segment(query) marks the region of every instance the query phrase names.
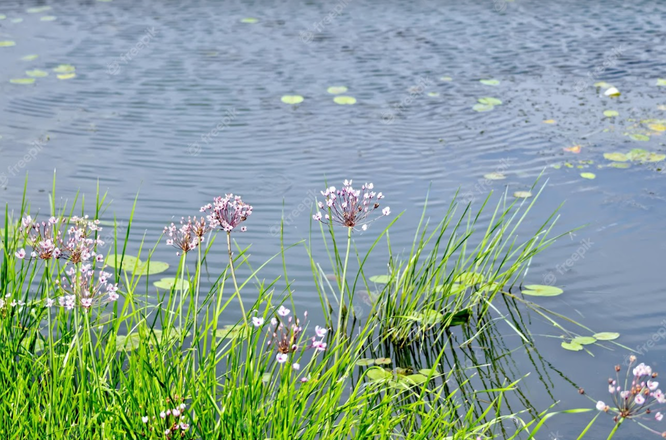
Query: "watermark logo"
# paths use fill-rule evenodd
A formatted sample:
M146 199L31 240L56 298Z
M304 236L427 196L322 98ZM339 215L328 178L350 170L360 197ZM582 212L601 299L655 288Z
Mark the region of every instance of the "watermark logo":
M127 65L146 47L148 47L154 38L157 32L155 28L151 27L144 31L144 36L129 50L124 54L116 59L113 60L107 64L107 73L114 76L121 72L121 65Z
M206 144L206 145L210 143L211 139L216 137L223 131L229 127L231 123L235 120L237 116L237 111L235 107L230 110L226 110L225 115L219 123L212 129L207 133L201 135L201 142ZM198 141L193 143L189 144L187 150L188 154L196 156L202 152L202 148Z

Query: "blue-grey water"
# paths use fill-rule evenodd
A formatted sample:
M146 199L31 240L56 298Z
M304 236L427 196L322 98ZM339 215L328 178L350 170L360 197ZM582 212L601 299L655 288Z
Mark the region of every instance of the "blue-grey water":
M663 126L666 121L666 87L656 86L658 78L666 78L666 3L658 1L426 1L354 0L328 1L134 1L6 1L0 3L0 41L16 42L0 48L0 202L19 209L25 175L29 175L27 194L34 208L46 211L53 174L57 172L57 204L72 199L78 190L92 197L98 184L113 202L105 215L125 223L138 192L133 238L154 242L171 219L194 214L214 196L234 192L254 206L247 233L235 236L241 246L251 245L251 259L256 266L279 251L279 238L275 233L284 214L287 243L307 237L313 198L327 183L339 186L345 178L373 182L394 213L405 212L392 231L392 245L399 250L409 246L427 194L429 217L438 221L457 190L477 207L489 192L528 190L540 173L548 185L524 225L525 236L563 202L557 232L587 224L585 228L560 240L532 263L526 282L561 286L565 294L537 301L596 330L621 332L620 342L635 349L657 335L639 358L657 369L666 365L664 281L666 186L661 162L612 168L602 154L639 148L664 154ZM563 373L594 396L606 397L605 378L627 352L592 347L593 355L563 351L558 339L539 337L540 351ZM295 249L289 267L299 310L320 308L305 253ZM592 416L550 423L550 439L574 439ZM565 381L554 382L561 409L592 405ZM327 88L346 85L356 105L337 105ZM359 248L367 247L387 221L381 220L356 238ZM10 83L34 68L50 73L28 85ZM503 102L487 113L471 109L483 97L495 97ZM592 438L605 438L613 425L609 417L596 423ZM76 77L58 80L55 66L73 64ZM173 249L161 244L155 257L177 264ZM542 408L553 402L535 386L531 400ZM302 95L305 101L295 106L281 102L283 95ZM224 265L226 252L222 243L210 263ZM620 97L605 97L602 81L619 89ZM624 438L642 438L644 431L622 427ZM559 336L557 329L537 324L535 333ZM491 171L506 174L506 180L490 181L482 177ZM267 268L266 278L281 274L279 265ZM387 261L376 261L373 269L383 274ZM604 110L617 110L619 117L604 117ZM498 85L483 85L480 79L497 79ZM582 171L596 174L593 180L580 177ZM51 10L26 12L44 5ZM580 145L580 153L563 150ZM506 338L517 337L506 327Z

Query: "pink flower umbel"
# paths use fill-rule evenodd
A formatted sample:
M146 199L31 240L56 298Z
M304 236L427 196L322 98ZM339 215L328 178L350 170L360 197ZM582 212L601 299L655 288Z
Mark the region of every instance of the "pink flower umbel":
M235 196L232 194L226 194L224 198L220 197L215 198L213 204L206 205L201 208L201 212L206 212L210 229L221 229L226 232L230 232L236 228L252 214L252 206L245 204L242 200L240 196ZM241 232L245 231L246 227L240 227Z
M355 229L359 227L363 230L367 229L368 225L378 218L370 219L369 216L380 207L379 201L384 197L381 192L379 193L372 191L374 187L372 183L367 183L361 186L361 190L355 190L352 186L352 180L345 180L343 188L338 190L333 185L320 193L325 197L325 202L318 202L318 209L328 212L323 213L319 210L312 218L325 224L336 223L348 228ZM384 216L390 215L390 208L385 206L380 213Z
M176 226L174 223L164 228L164 232L167 236L166 244L179 249L178 256L181 252L186 253L195 249L203 243L205 235L210 229L204 218L188 217L187 222L181 217L180 226Z

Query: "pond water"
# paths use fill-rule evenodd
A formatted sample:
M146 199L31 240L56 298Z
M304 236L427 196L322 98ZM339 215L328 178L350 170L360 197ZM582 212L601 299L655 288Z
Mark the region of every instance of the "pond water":
M613 168L603 154L640 148L657 154L665 152L666 87L656 86L664 71L666 3L657 1L545 2L537 0L493 1L226 1L8 1L0 5L0 41L15 41L0 50L0 202L19 208L25 175L29 173L28 196L34 207L46 210L54 169L57 173L58 204L79 190L92 196L97 182L114 203L106 216L126 223L135 197L139 193L134 229L137 244L144 229L148 243L153 243L170 220L193 214L214 196L234 192L255 207L246 234L235 236L241 246L251 245L251 259L257 265L279 251L279 219L285 215L285 242L307 238L313 201L326 182L339 186L344 178L373 182L394 213L405 212L391 234L394 249L409 247L427 195L429 217L439 221L456 190L477 208L489 192L528 190L540 174L549 183L522 230L526 236L564 201L557 232L587 226L557 242L531 264L526 282L561 286L566 294L536 301L599 331L621 332L619 342L635 349L654 336L655 343L639 357L657 370L666 365L665 317L663 270L666 247L666 184L661 162L631 163L630 168ZM603 399L606 377L627 353L592 347L593 356L561 350L560 340L542 337L539 352L571 381ZM299 310L320 308L305 253L297 249L289 262ZM554 398L562 400L561 408L590 405L568 381L553 377ZM575 438L589 418L550 429L551 438ZM326 89L344 85L357 104L338 105ZM29 85L10 83L34 68L50 72ZM356 239L359 248L367 247L385 223L378 222ZM53 69L62 64L74 65L76 77L59 79ZM484 96L503 102L480 113L472 107ZM553 401L535 387L530 401L541 409ZM177 264L173 249L159 246L155 257ZM553 327L535 323L534 333L560 336ZM280 101L284 95L302 95L303 102L294 106ZM521 373L531 372L531 364L516 354ZM604 439L612 424L611 419L596 425ZM281 273L278 265L266 268L266 279ZM375 261L372 269L384 274L387 261ZM485 173L504 173L505 180L486 180ZM621 92L619 98L604 95L610 84ZM224 248L210 262L225 265ZM596 179L583 179L581 172L595 173ZM618 111L618 116L604 116L606 110ZM506 338L516 337L507 326Z

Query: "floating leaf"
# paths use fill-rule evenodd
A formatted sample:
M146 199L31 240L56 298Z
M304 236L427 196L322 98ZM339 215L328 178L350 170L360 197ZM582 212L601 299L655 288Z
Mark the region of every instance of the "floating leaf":
M139 348L141 339L138 333L133 333L128 335L116 335L116 349L118 352L125 351L131 351Z
M439 375L439 372L437 371L438 370L434 368L432 369L420 369L419 372L420 373L426 376L435 376Z
M606 110L603 112L604 116L611 118L609 117L615 117L619 116L619 113L617 111L613 110Z
M332 86L327 89L327 91L328 93L333 94L338 94L346 92L348 89L347 87L343 86Z
M7 40L5 41L0 41L0 47L8 47L15 46L16 43L13 41Z
M356 103L357 102L355 98L350 96L337 96L334 98L334 102L341 105L352 105Z
M76 74L74 73L69 73L67 74L58 74L57 77L58 79L63 80L67 80L76 77Z
M377 275L376 276L372 276L369 280L375 283L380 284L386 284L390 281L390 277L387 275Z
M580 174L581 176L582 177L586 179L595 179L596 177L596 176L594 173L586 172Z
M593 337L599 340L607 341L608 340L614 340L618 338L619 338L620 334L615 332L601 332L593 335Z
M648 124L648 126L651 130L659 132L663 132L666 131L666 125L662 124Z
M649 152L645 150L641 149L632 149L627 155L628 158L633 161L646 162L657 162L665 159L666 155Z
M609 97L617 97L621 95L621 94L618 89L614 87L609 87L603 94Z
M500 81L495 79L483 79L479 81L484 85L495 86L496 86L500 84Z
M159 288L167 290L171 290L174 287L176 291L189 289L189 283L187 280L181 279L176 283L176 278L161 278L160 280L153 283L153 285Z
M447 82L452 81L452 78L447 76L444 76L440 77L441 82L442 81L446 81Z
M259 20L255 18L251 18L252 17L248 18L244 18L240 20L243 23L248 23L250 24L257 23Z
M480 104L476 104L472 107L474 111L480 112L484 112L491 111L495 108L494 107L493 105Z
M611 167L623 169L629 168L631 164L627 163L618 162L614 162L610 164L607 166Z
M550 119L542 121L543 123L548 124L555 124L556 122L557 121L553 119Z
M612 161L619 162L624 162L629 161L629 159L625 154L616 152L614 153L604 153L604 158L605 158Z
M393 379L393 374L381 368L377 367L369 368L365 376L372 381L385 381Z
M517 198L528 198L532 196L532 193L528 191L517 191L512 195Z
M637 141L649 141L650 139L650 137L646 135L637 133L635 133L630 135L631 138Z
M380 365L388 365L392 363L392 360L389 358L378 358L374 360L375 364Z
M282 102L286 104L290 104L292 105L301 103L304 99L302 96L298 95L286 95L281 98Z
M524 295L537 296L556 296L562 294L563 290L559 288L554 286L544 285L526 285L525 290L521 290Z
M32 84L35 82L35 78L18 78L14 79L10 79L10 83L17 84L25 85Z
M490 97L488 97L478 98L478 102L485 105L489 105L494 106L503 104L502 103L502 101L496 98Z
M27 75L31 77L44 77L48 76L48 72L42 70L36 69L32 70L30 70L25 72L26 74Z
M420 385L428 381L428 377L422 374L413 374L411 375L405 376L400 379L400 380L409 384L416 385Z
M40 7L33 7L26 10L27 13L39 13L47 11L52 9L52 7L50 6L42 6Z
M105 263L110 267L114 268L118 268L118 265L121 265L120 269L127 271L133 271L135 267L137 267L142 264L138 258L132 256L126 255L124 256L117 254L113 255L109 255L105 260ZM120 264L122 260L122 265Z
M564 349L572 351L579 351L583 349L583 346L577 343L573 342L569 343L570 342L562 342L561 345Z
M356 363L357 366L369 366L374 364L374 359L364 358L363 359L359 359Z
M267 384L270 382L271 378L271 374L269 373L263 373L262 376L262 383Z
M31 61L39 57L37 56L39 55L27 55L23 57L20 59L26 61Z
M438 97L441 95L437 92L428 92L428 96L431 97Z
M132 273L139 275L151 275L158 274L164 272L169 269L169 264L164 262L156 261L149 261L151 262L140 263L139 267Z
M440 322L442 322L443 318L444 317L442 313L436 310L430 309L425 309L416 315L415 319L421 323L426 326L431 326Z
M2 14L0 14L0 20L3 20L7 18L6 15Z
M582 345L587 345L594 344L597 340L593 337L588 337L581 336L574 338L571 343L576 343Z
M603 88L611 88L612 86L612 85L603 81L594 83L595 88L596 87Z
M40 19L40 21L53 21L57 19L57 17L53 16L42 16Z
M666 88L666 79L657 79L657 81L656 85L659 86L665 86Z
M61 64L54 68L53 67L53 71L57 73L68 73L73 72L75 71L75 67L73 65L67 64Z
M244 331L248 329L241 324L236 325L232 324L223 326L223 328L215 330L215 336L219 338L226 339L233 339L237 338L244 337L250 333L250 331Z
M499 172L493 172L485 174L484 173L484 178L488 179L489 180L501 180L506 179L506 177L503 173Z

